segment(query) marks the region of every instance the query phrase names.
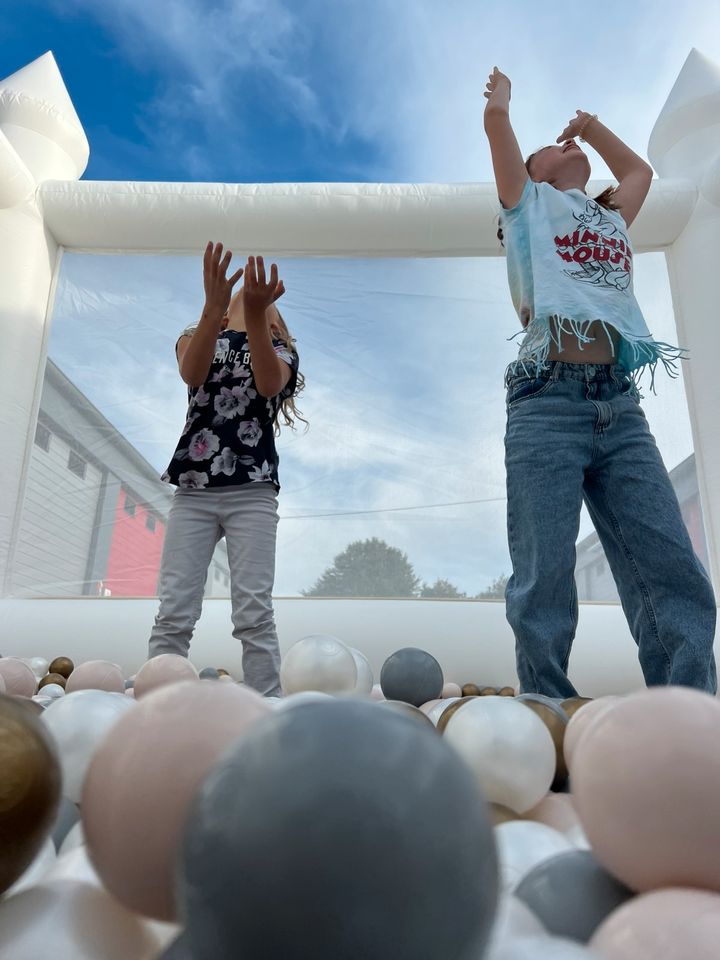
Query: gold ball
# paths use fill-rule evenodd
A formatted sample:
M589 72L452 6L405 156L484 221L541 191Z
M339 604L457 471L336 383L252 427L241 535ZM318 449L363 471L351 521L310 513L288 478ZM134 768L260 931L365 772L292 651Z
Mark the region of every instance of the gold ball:
M467 696L459 699L448 705L442 713L437 721L436 728L441 735L445 730L450 720L458 710L468 702L477 698L474 696Z
M562 701L561 706L569 718L573 716L581 707L590 702L591 702L592 698L588 698L578 696Z
M402 713L419 721L424 723L435 730L435 726L427 715L423 711L411 704L404 701L394 700L379 701L379 705L393 709L397 712Z
M74 669L74 663L70 658L62 656L54 659L50 664L48 668L48 674L58 674L66 679L70 676Z
M49 673L44 677L42 678L38 685L38 689L50 684L59 684L64 690L67 680L63 675L58 673Z
M0 791L0 894L7 890L23 873L38 853L53 823L60 797L61 773L54 746L47 729L38 716L11 697L0 694L0 769L2 773L2 784Z
M515 689L510 686L504 686L498 690L498 695L504 697L515 697Z
M545 698L531 694L523 694L515 699L532 710L543 722L551 736L556 754L556 771L552 786L554 790L562 789L567 780L568 772L563 749L565 733L568 722L568 718L561 706Z
M226 670L222 668L217 668L217 672L219 676L226 676L231 677L230 673Z
M497 696L497 689L494 687L485 687L480 690L480 696Z
M478 696L480 695L480 688L475 684L471 683L467 683L462 686L461 691L463 697Z

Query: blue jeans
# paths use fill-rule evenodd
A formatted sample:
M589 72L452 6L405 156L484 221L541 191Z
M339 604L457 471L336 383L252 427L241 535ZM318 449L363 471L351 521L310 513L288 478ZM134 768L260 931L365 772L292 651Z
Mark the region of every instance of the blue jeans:
M636 388L620 366L549 362L539 375L512 363L506 375L507 396L506 461L508 509L508 538L513 571L506 589L507 617L516 638L517 669L522 690L559 698L577 694L566 673L577 624L578 605L574 574L581 504L584 499L610 565L628 623L638 647L640 665L647 685L678 684L714 693L717 686L713 648L717 607L709 577L695 554L674 491L639 402Z

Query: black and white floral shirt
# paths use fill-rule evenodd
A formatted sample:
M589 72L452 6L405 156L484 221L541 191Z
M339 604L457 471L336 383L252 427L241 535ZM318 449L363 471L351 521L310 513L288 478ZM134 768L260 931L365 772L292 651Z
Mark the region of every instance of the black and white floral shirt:
M273 340L274 351L291 369L291 376L282 392L273 398L262 397L257 391L252 371L246 332L225 330L218 337L215 355L206 380L202 386L188 389L189 402L185 426L171 461L161 479L182 489L197 490L240 485L255 482L270 482L279 490L278 461L273 429L282 401L294 393L297 381L298 355L279 340ZM180 336L192 335L196 327L188 327Z

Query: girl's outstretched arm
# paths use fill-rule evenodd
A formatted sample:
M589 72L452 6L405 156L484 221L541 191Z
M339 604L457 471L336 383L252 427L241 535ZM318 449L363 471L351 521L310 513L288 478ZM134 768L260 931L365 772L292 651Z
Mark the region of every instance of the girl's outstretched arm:
M614 199L628 227L637 216L648 193L653 173L651 166L632 150L594 115L578 110L575 118L571 119L563 132L557 139L558 144L579 135L593 147L606 163L617 180L619 185L614 195Z
M205 303L199 323L192 337L184 336L177 342L176 353L180 374L184 382L191 387L200 387L207 377L215 354L217 337L220 331L223 319L229 305L233 287L243 274L242 268L228 278L226 274L233 254L228 250L222 258L223 244L209 242L204 253L203 270L205 293Z
M509 104L511 93L511 81L494 66L484 95L488 100L484 114L484 127L489 141L497 189L501 204L507 209L515 206L519 201L528 178L526 167L509 118Z
M278 395L285 387L291 376L290 366L278 357L273 346L268 317L268 311L285 292L284 283L279 279L277 266L272 263L269 278L267 277L263 257L249 257L245 271L245 281L243 291L244 314L251 357L251 363L256 388L263 397L270 398Z

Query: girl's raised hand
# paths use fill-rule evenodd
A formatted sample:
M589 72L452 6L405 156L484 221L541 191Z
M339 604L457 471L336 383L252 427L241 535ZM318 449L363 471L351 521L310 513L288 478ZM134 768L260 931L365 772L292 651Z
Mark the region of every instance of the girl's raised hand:
M495 65L486 85L486 90L483 95L492 103L496 100L501 99L506 103L511 99L511 82L507 76L501 72Z
M556 143L562 143L568 140L578 137L590 120L594 118L593 115L581 110L576 110L576 117L570 119L562 133L558 137Z
M245 278L243 290L243 300L246 322L249 315L264 315L265 310L281 297L285 291L283 281L278 278L278 270L277 265L273 263L270 270L270 276L267 280L263 256L258 256L257 258L250 256L245 269Z
M214 244L211 240L206 247L203 263L203 274L205 293L206 307L214 312L219 312L220 316L224 316L229 306L233 288L243 274L243 269L241 268L228 278L227 273L232 257L232 252L228 250L223 257L223 243Z

